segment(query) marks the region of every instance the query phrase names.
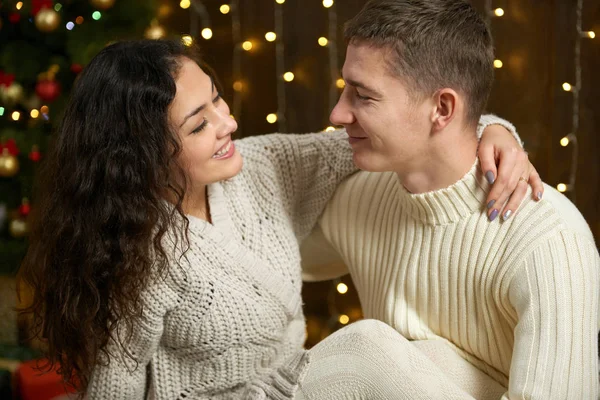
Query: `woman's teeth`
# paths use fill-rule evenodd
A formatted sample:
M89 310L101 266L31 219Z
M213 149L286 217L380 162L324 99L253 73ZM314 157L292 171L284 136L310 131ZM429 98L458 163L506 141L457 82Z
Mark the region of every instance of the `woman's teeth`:
M228 144L216 153L214 154L212 158L218 158L223 156L227 154L229 151L231 147L232 142L230 141L229 140Z

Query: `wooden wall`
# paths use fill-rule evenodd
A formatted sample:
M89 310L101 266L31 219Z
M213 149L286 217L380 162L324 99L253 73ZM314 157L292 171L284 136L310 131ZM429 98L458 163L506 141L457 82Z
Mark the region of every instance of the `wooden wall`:
M493 6L504 8L505 16L491 20L497 57L504 61L504 67L498 70L488 109L514 123L544 181L553 186L561 182L567 182L571 163L571 148L560 147L559 140L571 131L573 94L561 90L562 82L574 82L575 13L577 0L494 0ZM241 136L267 133L279 130L277 124L269 124L265 118L267 114L277 111L275 62L275 44L264 41L264 32L274 31L274 6L284 7L284 68L295 73L296 79L286 85L287 132L318 131L328 126L330 73L327 48L317 45L317 37L328 36L328 13L319 0L288 0L281 6L276 5L275 0L240 0L242 37L255 41L254 51L242 53L242 72L245 88L242 94L242 114L239 120ZM584 0L583 13L583 29L597 31L598 39L581 41L583 87L580 98L579 156L575 191L568 194L576 203L593 230L596 240L600 240L600 135L600 109L598 75L600 68L600 1ZM223 15L218 11L222 1L208 0L203 2L208 10L214 35L211 40L198 39L207 60L217 71L225 87L225 97L230 103L233 95L231 14ZM338 22L339 69L343 64L345 46L342 40L342 25L361 8L365 0L337 0L335 4ZM189 10L182 10L175 6L175 11L166 22L171 31L185 33L189 31ZM482 12L484 0L474 0L473 5Z
M493 7L503 7L506 13L502 18L494 18L491 25L495 41L497 57L504 62L504 67L498 70L488 110L509 120L516 125L531 159L545 182L552 186L568 181L571 164L571 148L560 147L559 141L571 130L573 96L560 88L564 81L574 82L575 13L577 0L494 0ZM317 37L328 36L328 15L320 0L286 0L284 6L285 69L295 73L296 79L286 86L288 132L320 131L328 125L330 75L327 49L317 45ZM577 182L574 192L568 194L575 202L594 232L596 243L600 245L600 99L598 78L600 70L600 1L584 0L583 15L583 30L595 30L599 37L594 40L584 40L581 44L583 85L580 100L579 158L577 164ZM279 128L265 121L266 115L277 111L275 63L275 45L264 41L264 32L274 31L274 0L241 0L241 28L244 39L259 40L253 52L243 54L242 73L246 89L243 93L243 112L239 120L242 136L272 132ZM214 35L210 41L199 39L208 62L215 67L226 89L225 98L232 102L232 56L231 15L222 15L218 11L221 1L210 0L204 2L211 16ZM327 324L328 312L327 301L332 285L328 283L305 284L304 294L309 334L309 347L334 328ZM338 36L342 39L342 24L358 12L365 0L337 0ZM359 303L347 276L344 280L351 288L348 295L335 298L338 309L354 318L360 317ZM166 21L171 30L187 34L189 27L188 11L178 10ZM345 46L341 40L338 44L340 70L343 63ZM473 0L477 9L483 12L484 0Z

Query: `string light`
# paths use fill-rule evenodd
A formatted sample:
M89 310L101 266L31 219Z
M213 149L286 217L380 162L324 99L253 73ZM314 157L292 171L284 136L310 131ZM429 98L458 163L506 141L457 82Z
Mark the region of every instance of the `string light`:
M336 87L340 89L343 89L345 87L345 83L344 79L340 78L336 80Z
M242 48L246 51L250 51L253 47L253 43L250 41L245 41L244 43L243 41Z
M284 4L285 2L285 0L276 0L276 3L279 4Z
M3 116L5 112L5 108L4 107L0 107L0 116Z
M84 18L82 16L78 16L75 21L78 25L80 25L84 22Z
M278 119L277 114L273 113L269 114L268 114L266 118L267 122L271 123L269 124L274 124Z
M348 324L350 319L347 315L343 314L341 315L340 315L338 319L340 323L340 324L344 325Z
M18 121L20 118L20 112L16 111L14 111L11 116L14 121Z
M70 31L74 28L75 24L71 21L69 21L66 25L66 29Z
M189 47L190 46L193 44L193 38L189 35L184 35L183 37L182 35L182 40L183 44Z
M191 5L191 4L190 0L181 0L180 5L181 8L184 9L188 9Z
M319 45L323 47L327 46L328 44L328 39L324 37L320 37L318 40Z
M56 3L54 7L55 11L58 12L62 9L62 4L58 3Z
M213 35L213 33L211 29L209 28L204 28L201 33L202 37L207 40L211 39Z
M492 17L500 17L504 15L504 9L500 8L493 9L492 0L485 0L485 18L491 34L492 26ZM492 62L495 69L499 69L503 68L503 63L500 59L496 59Z
M196 35L200 31L199 24L199 19L200 19L204 28L200 33L203 38L207 40L213 37L212 31L209 27L211 26L210 22L210 18L207 11L205 6L200 0L182 0L182 3L186 1L190 3L188 7L191 6L190 19L190 27L189 31L192 35Z
M275 44L275 72L278 79L276 80L277 102L278 132L287 132L287 124L286 113L287 109L285 81L281 78L285 72L285 45L283 40L277 40ZM279 35L279 38L283 38L284 28L284 22L283 7L277 4L274 8L274 24L276 33L270 32L265 36L268 41L274 41Z
M39 117L39 111L36 109L32 109L34 110L31 110L30 114L31 118L35 119Z
M581 36L584 38L588 38L593 39L597 36L596 35L594 31L587 31L585 32L581 32Z
M49 107L45 105L40 108L40 112L43 114L48 114L49 112Z
M587 32L582 30L583 4L583 0L577 0L575 29L578 37L575 41L574 56L575 84L573 85L567 82L563 83L562 88L566 91L572 93L572 124L570 132L567 136L563 137L560 142L563 147L569 146L572 151L568 184L561 183L556 188L561 192L570 192L570 198L575 204L576 200L575 186L577 174L578 156L578 142L576 134L579 130L580 121L579 120L580 98L580 93L582 85L581 50L581 39L586 38L594 39L595 35L592 30Z
M23 6L23 2L20 1L16 3L16 8L17 10L21 10L21 9Z
M229 5L228 4L224 4L220 6L220 12L225 15L229 13L231 9Z
M283 76L283 77L286 82L291 82L293 81L295 77L293 73L291 72L286 72Z
M336 8L333 1L324 0L323 4L328 10L328 49L330 77L329 97L328 101L329 105L329 110L333 109L339 97L339 73L340 69L339 64L337 36L338 34L338 18Z
M92 14L92 18L97 21L101 19L102 15L101 12L97 11L96 11Z
M325 132L332 132L336 130L335 127L331 126L328 126L325 130Z
M348 287L347 285L343 283L339 283L337 286L337 289L338 293L342 294L346 294L348 291ZM333 127L328 127L331 128Z
M265 39L270 42L271 42L275 41L277 36L276 33L272 32L267 32L265 35Z
M241 93L243 89L242 78L242 49L248 51L252 50L252 42L246 41L241 46L237 45L233 46L232 69L232 75L234 82L233 87L234 87L232 108L233 118L241 119L242 113L242 98ZM232 15L231 19L232 27L232 36L233 42L237 44L241 42L241 26L239 0L233 0L232 5ZM238 127L238 133L241 134L242 129L241 124Z

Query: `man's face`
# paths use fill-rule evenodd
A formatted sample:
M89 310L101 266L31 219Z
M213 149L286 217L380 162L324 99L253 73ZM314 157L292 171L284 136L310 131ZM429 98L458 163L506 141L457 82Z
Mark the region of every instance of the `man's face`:
M353 43L348 46L343 72L346 85L342 94L330 117L333 124L342 125L346 128L354 154L354 162L361 169L374 172L393 171L402 171L409 167L415 167L422 163L424 152L431 129L431 120L432 102L424 100L417 102L409 96L408 88L401 80L390 73L387 60L392 56L390 49L373 47L366 43Z

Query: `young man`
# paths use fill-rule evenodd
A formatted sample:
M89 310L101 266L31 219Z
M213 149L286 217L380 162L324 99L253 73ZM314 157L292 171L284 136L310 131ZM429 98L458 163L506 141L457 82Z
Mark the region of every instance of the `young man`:
M422 384L422 398L447 398L443 393L462 391L464 398L491 399L598 399L599 258L592 234L578 210L563 196L547 185L543 201L525 200L516 216L511 209L502 213L502 200L482 206L491 187L480 172L476 138L477 122L487 102L493 79L493 49L490 34L480 16L463 0L371 0L346 27L347 53L343 71L346 87L331 116L332 123L346 127L357 165L364 170L342 184L323 215L321 225L324 235L341 255L358 290L365 317L383 320L408 340L401 346L407 359L406 377ZM522 191L528 190L525 176L519 182Z

